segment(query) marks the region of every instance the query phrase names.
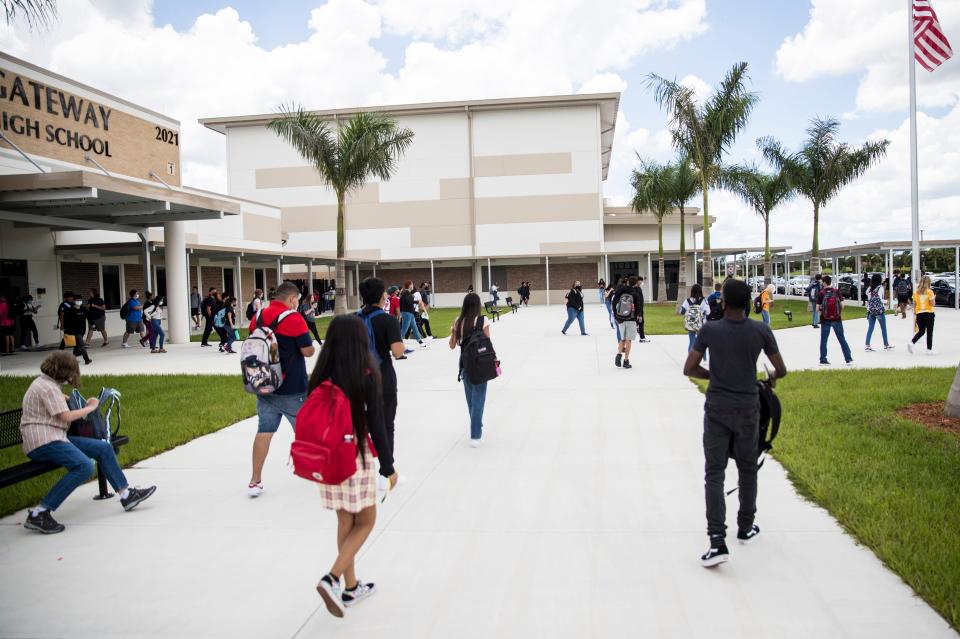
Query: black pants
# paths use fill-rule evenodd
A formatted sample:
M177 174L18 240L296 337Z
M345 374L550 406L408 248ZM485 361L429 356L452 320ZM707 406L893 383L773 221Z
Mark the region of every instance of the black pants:
M301 314L309 329L318 343L322 343L320 338L316 324L315 318L310 318L304 314Z
M731 409L718 409L705 405L703 443L705 458L705 492L707 531L711 537L725 537L726 505L724 487L725 470L732 449L739 476L738 480L740 505L737 519L738 531L749 531L753 525L756 510L759 425L759 406Z
M916 322L918 330L912 339L912 343L915 343L926 333L926 342L928 351L932 349L935 314L932 312L924 312L916 314Z
M213 320L213 316L204 316L204 329L201 342L203 344L208 344L210 334L214 331Z
M431 333L430 323L429 319L421 317L420 320L421 328L420 326L421 334L432 337L432 331Z
M637 327L639 339L646 339L645 335L644 326L643 316L641 314L638 319L638 323Z
M214 327L216 332L220 339L219 346L222 351L227 343L227 328L223 327Z
M397 393L395 392L383 392L383 410L384 421L388 441L391 448L391 452L395 451L394 441L395 419L398 403Z
M35 346L39 344L38 331L32 316L21 316L20 321L20 346ZM29 338L32 334L32 345L30 342Z
M75 341L75 345L73 348L73 352L74 356L80 356L84 359L85 363L89 363L91 360L88 354L84 340L84 336L81 332L81 334L74 335Z

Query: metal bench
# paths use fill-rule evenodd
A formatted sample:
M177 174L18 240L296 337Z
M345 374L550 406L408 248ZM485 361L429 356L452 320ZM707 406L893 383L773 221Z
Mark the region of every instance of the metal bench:
M53 463L29 460L14 466L0 469L0 488L4 488L61 468ZM18 409L0 413L0 450L22 444L22 435L19 427L23 410ZM99 500L111 498L114 494L109 492L106 478L101 469L97 464L97 475L99 494L93 498ZM127 436L115 436L110 440L115 452L130 441Z
M510 309L513 313L517 312L519 308L518 304L514 303L512 297L509 296L504 299L506 304Z
M500 312L494 302L489 301L484 303L484 309L489 316L494 320L492 321L497 321L500 316Z

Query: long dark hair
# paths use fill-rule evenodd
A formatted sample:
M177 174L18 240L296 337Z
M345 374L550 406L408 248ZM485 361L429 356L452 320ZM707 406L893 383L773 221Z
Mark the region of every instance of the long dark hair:
M871 277L871 287L875 289L880 286L881 286L882 282L882 276L878 273L874 273Z
M690 297L696 301L697 303L701 303L703 299L702 286L698 283L694 283L691 288L690 294L691 293Z
M366 400L370 384L374 385L374 397L379 398L381 390L379 368L374 362L369 351L367 331L362 321L353 314L335 316L330 323L317 361L310 377L308 392L312 391L328 378L342 390L350 402L352 420L358 449L365 466L366 442L369 430L366 418Z
M455 328L458 339L462 344L464 337L464 326L475 327L481 311L481 301L479 296L475 293L468 293L464 298L460 314L455 323Z

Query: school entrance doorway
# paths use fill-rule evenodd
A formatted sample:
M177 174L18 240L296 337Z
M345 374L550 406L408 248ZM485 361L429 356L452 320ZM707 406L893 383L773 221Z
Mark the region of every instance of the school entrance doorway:
M615 285L619 282L621 278L638 275L639 271L639 261L625 261L623 262L609 262L609 270L607 284L611 283Z
M679 279L679 260L664 260L664 272L666 284L667 300L677 300ZM657 260L652 260L652 280L654 296L659 289L659 269ZM656 300L660 302L665 300Z

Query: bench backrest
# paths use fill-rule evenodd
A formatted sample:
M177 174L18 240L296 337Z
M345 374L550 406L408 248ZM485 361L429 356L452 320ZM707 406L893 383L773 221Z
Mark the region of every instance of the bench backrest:
M22 409L17 409L0 413L0 449L22 444L22 435L20 429L20 424L22 413Z
M488 301L484 303L484 307L488 310L492 308L495 308L495 304L491 301Z
M509 305L513 303L512 297L509 297L509 296L505 298L505 302Z

